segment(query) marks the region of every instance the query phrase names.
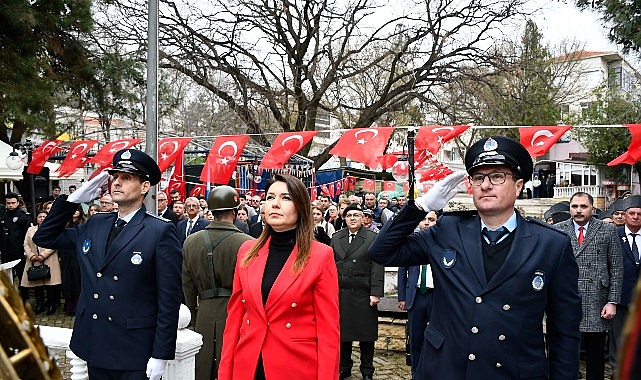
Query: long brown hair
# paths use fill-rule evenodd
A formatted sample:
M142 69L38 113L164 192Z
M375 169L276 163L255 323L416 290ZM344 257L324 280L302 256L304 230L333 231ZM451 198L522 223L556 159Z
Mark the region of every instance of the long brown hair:
M296 239L295 243L298 251L293 267L294 273L299 273L304 267L307 262L310 255L313 237L313 223L310 198L307 189L302 181L297 178L290 175L282 174L276 174L269 182L265 189L266 194L275 182L285 182L290 196L298 213L298 217L296 231ZM265 244L272 234L273 230L269 224L265 224L263 231L246 254L240 266L244 268L248 266L258 254L258 252Z

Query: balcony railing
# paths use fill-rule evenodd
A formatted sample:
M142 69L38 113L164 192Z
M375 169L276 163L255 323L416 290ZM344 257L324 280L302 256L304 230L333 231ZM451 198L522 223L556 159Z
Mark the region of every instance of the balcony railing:
M592 186L581 186L559 187L554 187L554 198L569 199L574 193L579 192L584 192L589 194L596 198L599 197L606 197L607 193L607 189L603 186L594 185Z

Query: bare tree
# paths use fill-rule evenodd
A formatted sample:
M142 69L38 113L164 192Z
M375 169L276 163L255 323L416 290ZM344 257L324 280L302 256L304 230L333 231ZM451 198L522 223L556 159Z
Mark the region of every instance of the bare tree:
M492 67L499 58L490 47L492 39L505 21L519 14L524 0L424 0L406 1L387 6L387 2L372 0L316 0L300 1L278 0L239 0L177 1L161 0L160 51L161 67L177 70L225 102L260 143L268 143L261 135L265 129L276 126L283 131L314 130L318 111L327 111L338 117L345 127L364 127L377 124L384 115L402 110L415 99L425 104L439 104L439 87L467 74L480 72L465 69L471 67ZM109 17L99 17L97 23L123 43L129 43L143 51L146 37L146 9L143 4L116 1L100 11ZM313 158L320 164L327 159L328 147L323 154ZM265 109L270 117L264 120Z

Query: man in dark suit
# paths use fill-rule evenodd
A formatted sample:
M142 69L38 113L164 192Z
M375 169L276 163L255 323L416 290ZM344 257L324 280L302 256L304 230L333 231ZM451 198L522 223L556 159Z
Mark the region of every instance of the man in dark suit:
M360 353L360 371L364 380L371 380L374 372L374 344L378 337L378 310L377 305L384 294L384 267L373 262L367 255L367 249L374 240L376 233L363 226L363 214L361 206L355 202L344 208L343 215L348 227L334 233L330 244L333 249L339 277L340 335L340 380L350 377L353 364L351 356L352 352L352 341L359 341Z
M523 378L545 380L576 379L579 369L579 324L581 317L581 301L578 289L578 268L573 255L569 237L549 225L530 218L524 219L514 209L515 202L523 186L523 178L531 178L533 163L527 151L520 143L508 138L497 136L479 140L468 149L465 160L476 211L444 213L435 226L418 232L413 231L428 211L441 209L459 191L457 186L467 175L461 171L455 172L436 184L424 195L406 204L395 217L384 226L369 250L369 255L378 263L391 266L410 266L430 263L436 285L430 322L424 334L424 342L415 378L421 380L432 378L443 380L482 379L503 380ZM546 318L547 335L542 334L544 314Z
M181 276L182 256L175 226L167 220L147 211L143 203L149 189L160 181L161 173L155 161L145 153L134 149L125 149L116 153L113 159L113 169L98 175L83 185L66 200L57 198L49 215L32 238L38 246L55 249L76 250L81 272L82 286L70 346L73 352L88 363L89 379L159 380L166 368L168 360L174 359L175 354L179 308L181 299ZM73 228L64 228L79 204L93 200L112 174L111 195L119 205L119 213L97 213L85 223Z
M415 378L416 368L417 368L423 344L423 334L428 323L430 314L432 309L434 285L431 267L428 263L420 266L399 267L397 276L398 294L398 306L400 310L407 310L408 314L411 366L412 378ZM420 230L434 226L437 221L438 213L431 210L419 225Z
M249 227L249 235L255 238L258 238L261 234L264 228L264 207L265 206L261 205L259 211L260 219Z
M178 225L178 217L168 206L168 200L167 195L161 191L156 194L157 203L157 207L158 215L162 217L171 221L174 225Z
M618 354L621 348L621 341L623 329L625 325L629 310L629 306L632 302L636 283L638 281L641 267L640 263L641 239L641 195L635 195L622 200L623 206L620 207L624 210L625 225L621 226L616 229L621 247L622 254L623 272L621 296L620 302L617 305L615 316L611 320L611 328L609 332L609 360L614 376L618 371Z
M589 194L582 192L576 192L570 199L570 209L571 219L554 225L570 236L574 254L579 268L578 286L582 299L582 317L580 327L585 348L586 380L603 380L605 364L604 355L605 338L610 327L610 320L617 314L617 305L620 301L623 270L620 240L613 224L602 221L593 217L593 197Z
M209 222L199 214L200 208L198 199L194 197L188 197L185 202L185 213L187 217L179 221L177 225L178 238L182 246L187 236L191 234L204 229L211 222Z

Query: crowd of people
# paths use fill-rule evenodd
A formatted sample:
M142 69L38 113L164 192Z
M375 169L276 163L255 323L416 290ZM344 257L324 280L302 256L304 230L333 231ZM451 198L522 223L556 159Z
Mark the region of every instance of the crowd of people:
M593 217L594 199L587 193L577 193L569 200L569 218L554 225L522 216L513 208L527 178L532 177L532 161L522 144L504 137L484 138L470 147L465 158L466 172L454 172L416 200L387 193L360 192L333 200L324 194L312 201L303 182L292 176L277 173L266 185L262 195L240 194L230 186L216 186L207 197L182 197L177 190L156 193L157 210L147 210L143 204L151 188L161 180L158 166L147 154L131 148L117 152L110 172L103 172L65 196L57 189L38 212L35 226L20 207L18 194L8 193L0 222L4 230L2 258L23 260L16 268L24 300L35 297L34 312L52 314L64 303L65 312L76 315L70 349L87 362L90 379L160 379L174 355L179 305L184 302L192 313L191 327L203 335L203 345L196 357L196 379L271 379L283 377L321 379L351 379L355 367L351 352L356 341L360 352L358 371L364 380L375 378L374 343L378 338L378 305L384 294L384 266L398 266L398 308L408 312L412 379L427 379L437 373L440 379L577 379L581 341L586 349L587 379L603 379L605 337L610 334L610 363L616 372L621 332L639 272L638 232L641 228L641 196L632 196L613 207L612 224ZM442 212L443 207L462 187L464 179L470 182L475 211ZM30 282L28 269L44 264L50 268L50 277Z

